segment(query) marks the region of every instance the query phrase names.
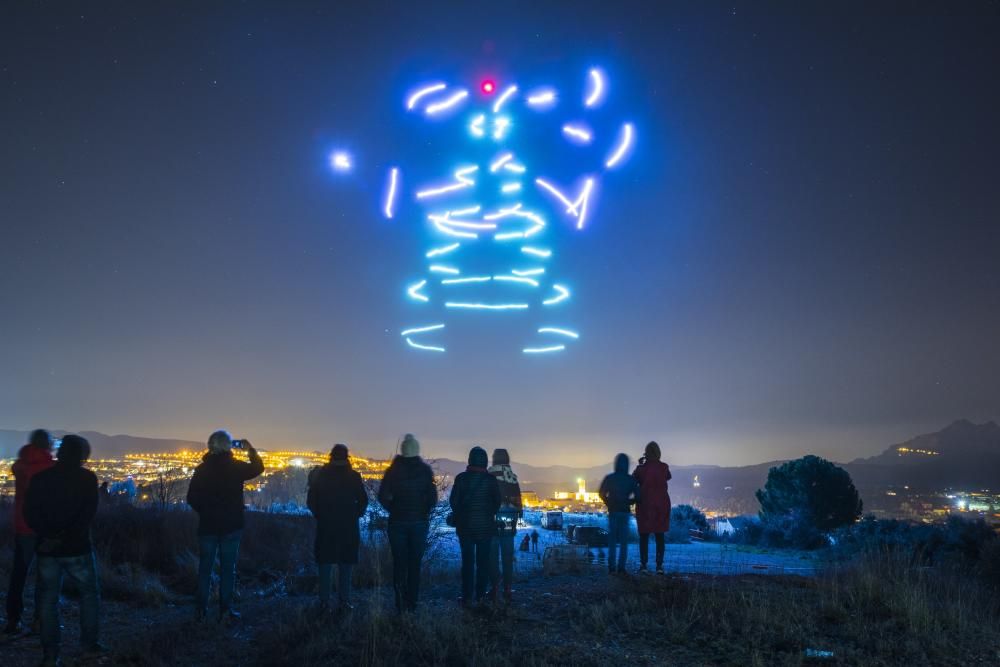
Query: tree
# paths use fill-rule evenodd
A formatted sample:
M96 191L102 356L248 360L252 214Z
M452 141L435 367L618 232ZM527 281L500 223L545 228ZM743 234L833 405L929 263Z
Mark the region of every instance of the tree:
M825 532L854 522L861 516L863 504L848 472L825 459L812 455L808 455L770 469L765 487L755 492L760 505L760 515L763 523L775 525L788 525L789 521L802 527Z
M165 474L161 472L153 485L152 490L153 498L160 510L164 510L168 508L178 500L180 495L178 492L179 488L178 480L174 478L167 478Z

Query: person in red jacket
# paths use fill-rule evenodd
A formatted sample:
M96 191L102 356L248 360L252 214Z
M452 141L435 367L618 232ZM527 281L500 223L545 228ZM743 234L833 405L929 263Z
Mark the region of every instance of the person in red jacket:
M636 515L639 537L640 559L640 572L646 571L648 562L648 539L651 534L655 535L656 545L656 571L662 574L665 545L665 534L670 528L670 498L668 492L668 480L672 479L668 465L661 461L661 452L658 444L654 441L647 444L645 452L633 474L640 488L636 509Z
M41 428L32 432L28 443L20 449L17 461L11 466L16 482L14 512L15 539L14 544L14 559L10 577L6 607L7 618L4 633L8 635L18 634L21 630L21 619L23 612L23 594L29 570L36 553L37 537L25 521L24 514L24 504L30 480L37 473L52 467L55 462L52 455L53 442L49 433ZM39 586L35 586L35 612L37 620L39 605Z

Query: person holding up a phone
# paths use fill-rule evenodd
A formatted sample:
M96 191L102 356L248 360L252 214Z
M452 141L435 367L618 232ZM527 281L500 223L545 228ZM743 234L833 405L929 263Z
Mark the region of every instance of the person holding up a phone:
M244 482L259 476L264 470L263 462L249 440L235 440L225 429L213 432L208 441L208 451L196 469L190 483L186 501L199 515L198 535L200 556L196 614L200 620L206 617L213 568L218 552L220 564L220 578L219 593L220 611L219 620L238 618L239 614L232 609L232 600L235 581L235 568L244 521ZM232 454L232 447L244 449L248 454L249 462L237 461Z
M665 548L665 533L669 531L671 503L668 491L668 482L671 478L669 466L661 460L661 451L657 442L653 441L648 443L633 475L639 486L638 500L636 507L636 517L639 536L640 572L647 572L650 534L654 535L656 547L655 560L657 572L662 574Z

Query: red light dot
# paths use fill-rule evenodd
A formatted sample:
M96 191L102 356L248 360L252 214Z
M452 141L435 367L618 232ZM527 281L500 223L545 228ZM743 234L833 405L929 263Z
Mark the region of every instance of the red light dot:
M495 88L494 82L490 80L486 80L481 84L481 88L482 92L486 94L490 94L494 92Z

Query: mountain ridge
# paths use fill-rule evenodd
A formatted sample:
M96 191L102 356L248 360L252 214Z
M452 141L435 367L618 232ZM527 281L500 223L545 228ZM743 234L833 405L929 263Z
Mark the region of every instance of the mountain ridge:
M850 473L858 489L866 495L883 493L886 488L904 486L917 491L930 491L948 488L979 489L1000 487L1000 425L992 421L979 424L960 418L939 431L916 436L902 443L891 445L879 454L839 464ZM785 461L778 460L740 466L694 465L672 465L671 495L674 502L718 506L752 506L754 492L764 484L769 469ZM525 488L547 498L555 490L573 491L576 487L576 479L583 478L589 489L596 489L603 477L611 471L610 456L607 464L594 466L537 466L515 462L513 466ZM119 458L126 453L139 451L162 452L204 448L204 443L178 439L137 437L125 435L107 435L95 432L80 432L92 442L96 457ZM12 458L27 439L28 431L0 430L0 458ZM439 471L453 477L466 468L466 463L452 459L427 457ZM59 437L67 433L61 430L52 432Z

